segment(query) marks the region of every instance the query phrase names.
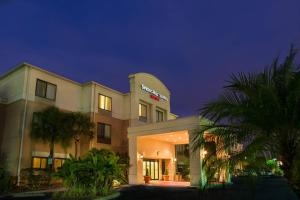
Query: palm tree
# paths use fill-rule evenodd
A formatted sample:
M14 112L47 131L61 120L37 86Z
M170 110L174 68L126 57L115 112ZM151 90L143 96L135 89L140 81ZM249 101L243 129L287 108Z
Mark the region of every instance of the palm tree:
M32 122L31 133L31 137L38 140L41 140L46 143L49 143L49 148L50 152L49 154L49 158L53 160L54 155L54 145L57 143L61 144L65 148L70 145L70 141L72 138L72 136L66 123L65 122L67 118L67 115L59 110L59 109L53 106L47 108L43 111L34 113ZM53 169L53 161L49 164L49 168L51 172Z
M87 116L79 112L74 112L76 113L72 113L68 116L70 117L71 133L74 140L75 146L75 157L77 160L78 154L78 144L80 141L80 136L87 136L91 139L93 137L93 133L92 130L94 127L94 123L89 120L91 119Z
M223 148L230 149L233 140L244 145L243 150L232 155L223 161L233 165L239 161L243 161L246 158L255 158L261 155L265 152L271 153L283 162L283 169L286 177L291 181L292 175L292 170L297 153L299 156L300 142L300 71L294 63L296 54L296 50L291 46L289 54L280 65L277 57L271 65L266 67L263 72L257 73L241 73L231 76L227 84L223 89L223 93L215 100L206 104L201 108L200 113L203 117L208 118L212 122L202 126L200 133L194 140L194 147L196 148L204 145L203 133L207 131L210 132L221 138L224 144Z

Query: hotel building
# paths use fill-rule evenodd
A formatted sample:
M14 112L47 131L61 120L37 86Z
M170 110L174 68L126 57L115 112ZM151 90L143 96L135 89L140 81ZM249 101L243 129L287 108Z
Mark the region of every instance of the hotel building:
M177 155L179 149L187 150L189 166L190 181L191 185L198 185L201 174L200 165L201 167L200 151L191 151L189 143L199 127L199 118L194 116L179 118L171 112L170 104L171 94L167 87L156 77L147 73L138 73L129 75L130 92L122 93L93 81L86 83L79 83L27 63L23 63L0 77L0 145L1 161L13 176L19 176L22 169L29 168L46 168L50 145L31 139L30 134L31 124L33 113L40 111L50 106L57 106L61 111L74 112L81 112L90 116L91 121L95 123L94 136L92 140L81 139L78 153L82 156L92 148L106 148L121 154L128 154L130 159L129 184L143 183L143 177L148 169L152 180L161 180L163 172L167 170L171 181L176 181ZM60 167L69 154L74 154L74 144L65 149L56 143L54 153L54 167Z

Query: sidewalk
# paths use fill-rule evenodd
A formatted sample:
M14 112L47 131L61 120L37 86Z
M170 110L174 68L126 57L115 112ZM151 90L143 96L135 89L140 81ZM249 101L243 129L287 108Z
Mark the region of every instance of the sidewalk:
M58 188L51 188L43 190L35 191L18 192L16 193L9 193L1 195L0 194L0 199L13 198L30 197L42 197L46 196L47 193L51 193L56 192L65 191L66 189L62 187Z

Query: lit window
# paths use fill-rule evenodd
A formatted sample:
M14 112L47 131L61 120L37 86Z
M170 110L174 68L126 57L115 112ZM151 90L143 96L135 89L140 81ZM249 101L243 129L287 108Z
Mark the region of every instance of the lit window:
M55 169L61 168L63 164L65 159L61 158L55 158L54 161L54 165Z
M164 115L163 111L157 110L156 111L156 121L158 122L162 122L164 119Z
M57 86L51 83L41 80L37 79L36 86L36 88L35 95L39 97L45 98L51 100L55 100L56 96L56 92Z
M99 105L98 105L100 109L106 110L108 111L112 111L112 101L111 97L108 97L103 95L99 95L99 100L98 98Z
M147 120L147 106L143 104L139 104L139 120L146 122Z
M47 158L43 157L33 157L32 160L32 168L37 169L46 169L47 165Z
M97 143L100 143L111 144L111 125L102 123L98 123L97 130Z

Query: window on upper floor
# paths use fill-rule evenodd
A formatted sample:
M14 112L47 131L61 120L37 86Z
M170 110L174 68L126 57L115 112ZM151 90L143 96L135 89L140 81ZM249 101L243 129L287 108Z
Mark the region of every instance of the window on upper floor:
M41 97L44 98L51 100L55 100L56 98L56 94L57 86L51 83L38 79L37 79L36 83L36 87L35 96Z
M99 109L105 110L108 111L112 111L112 98L101 94L99 94L98 105Z
M139 120L142 121L146 122L147 120L147 106L143 104L140 103L139 106Z
M111 125L102 123L98 123L97 126L97 143L111 144Z
M160 110L156 110L156 122L160 122L164 121L164 112Z

